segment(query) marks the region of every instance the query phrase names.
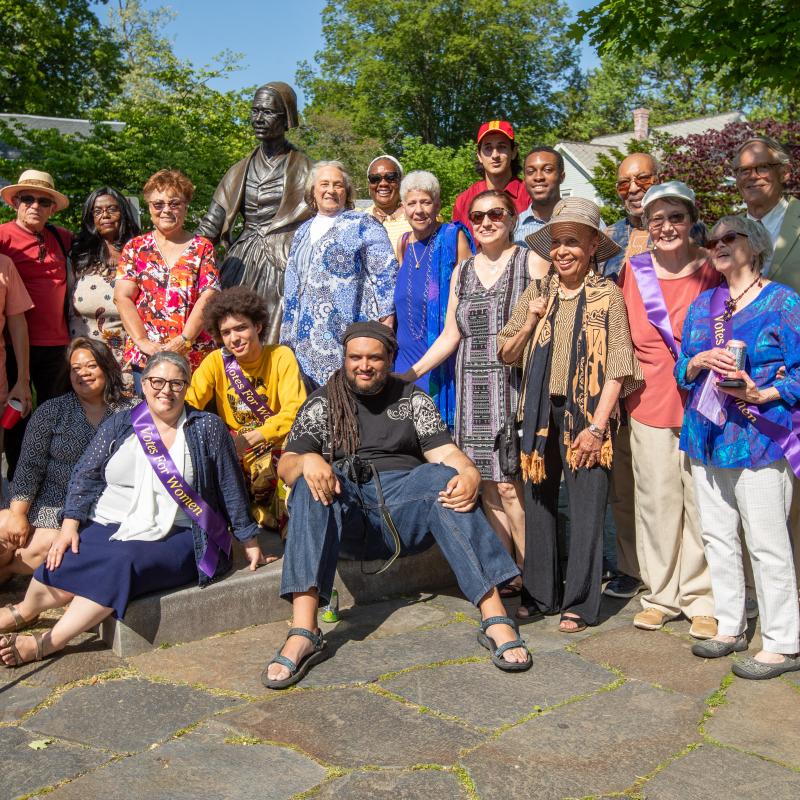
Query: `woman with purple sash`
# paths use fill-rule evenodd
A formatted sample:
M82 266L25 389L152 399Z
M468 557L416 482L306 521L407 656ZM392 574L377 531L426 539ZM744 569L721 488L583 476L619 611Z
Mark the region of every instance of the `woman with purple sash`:
M693 646L694 655L710 659L748 650L745 587L739 526L741 522L752 564L761 619L762 649L752 658L738 658L732 666L736 676L765 680L800 668L800 616L788 524L794 474L800 474L800 452L795 419L800 398L800 295L784 285L763 279L760 271L773 252L768 230L743 216L727 216L716 224L707 243L714 265L725 281L719 288L702 293L690 308L684 326L683 349L674 369L678 382L689 394L679 447L689 456L719 625L717 636ZM743 369L737 369L736 357L727 347L731 341L744 356Z
M635 353L644 373L645 384L624 399L630 426L630 444L635 485L636 547L644 590L641 600L642 609L634 618L635 627L655 631L669 621L682 615L691 621L690 635L705 640L717 634L710 578L705 558L688 457L679 451L679 437L684 415L685 393L678 388L672 373L681 349L683 323L689 307L701 292L719 284L719 275L710 264L706 251L696 245L689 234L698 220L694 192L682 182L673 181L652 186L643 197L642 210L651 243L649 250L629 258L620 274L619 283L625 299Z
M11 668L61 651L74 637L96 626L109 615L122 619L131 598L199 581L202 586L225 574L230 567L231 538L229 530L243 543L252 564L266 562L255 537L258 528L249 515L247 497L233 442L223 422L216 416L190 408L183 403L192 373L186 360L177 353L166 351L151 355L142 373L144 401L133 409L121 411L104 422L73 471L63 510L61 531L51 546L44 565L37 569L24 599L15 607L20 619L2 630L16 630L45 610L69 605L52 630L23 635L8 633L0 637L0 662Z

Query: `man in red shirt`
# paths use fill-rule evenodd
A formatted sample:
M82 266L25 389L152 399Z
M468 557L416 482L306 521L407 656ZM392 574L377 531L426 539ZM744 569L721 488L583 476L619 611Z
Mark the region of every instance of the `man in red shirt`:
M518 213L525 211L530 201L523 182L519 177L521 166L513 128L509 122L502 120L494 120L481 125L477 137L477 158L476 169L484 178L473 184L458 196L454 204L452 217L453 221L460 221L472 231L472 227L468 218L469 206L474 197L487 189L504 190L510 195Z
M67 207L69 202L66 196L55 190L53 178L46 172L28 170L23 172L17 184L4 187L0 195L5 202L16 210L16 219L0 225L0 253L11 258L34 305L26 314L30 344L30 373L38 404L67 391L70 385L66 360L66 348L70 341L65 309L67 286L67 255L72 245L72 233L48 223L51 216ZM27 420L23 420L5 434L5 450L8 463L8 479L12 478L18 457ZM17 365L12 353L8 352L7 373L9 386L17 381Z

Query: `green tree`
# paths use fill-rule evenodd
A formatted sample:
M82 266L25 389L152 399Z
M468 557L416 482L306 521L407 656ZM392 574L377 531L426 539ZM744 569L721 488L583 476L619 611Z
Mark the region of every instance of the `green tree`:
M797 110L800 93L800 17L796 0L706 0L602 0L590 9L580 12L570 32L577 41L586 36L600 54L625 59L633 52L653 52L662 60L672 60L680 68L697 65L703 79L735 92L743 91L754 97L765 91L785 96L789 110Z
M123 68L119 47L93 11L93 7L105 4L106 0L0 0L0 41L2 45L2 58L0 62L0 111L11 113L43 114L53 116L81 116L89 109L101 107L118 91Z
M351 116L356 134L373 137L396 148L405 136L418 136L426 143L455 147L473 136L480 120L505 116L542 134L552 128L559 118L554 91L567 76L577 53L565 35L567 8L561 0L383 0L330 0L322 12L323 49L315 56L316 70L307 63L301 64L296 77L314 110L333 111Z

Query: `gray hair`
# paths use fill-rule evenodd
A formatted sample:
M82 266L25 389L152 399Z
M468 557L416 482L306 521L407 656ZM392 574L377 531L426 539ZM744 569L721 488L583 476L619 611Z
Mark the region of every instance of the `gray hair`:
M166 363L175 366L180 370L187 381L191 381L191 368L186 358L177 352L171 351L160 351L149 357L147 362L142 372L142 379L146 378L159 364Z
M733 168L738 167L740 157L743 151L752 145L758 143L762 144L770 151L771 155L779 165L787 166L791 164L791 156L782 144L770 137L764 136L753 136L738 146L735 152L733 160Z
M304 198L307 205L316 212L317 210L316 203L314 199L314 187L320 171L325 168L331 167L339 170L343 176L346 190L345 205L345 209L353 209L355 205L355 190L350 176L342 162L337 160L322 160L314 163L307 177L304 188Z
M728 229L744 235L748 238L748 242L755 257L754 267L760 274L766 261L770 259L773 253L773 245L770 235L764 226L742 215L726 215L719 219L713 227L710 234L710 238L715 238L717 230L723 225Z
M427 193L435 203L439 203L441 195L441 190L439 182L435 175L431 172L419 170L416 170L409 173L402 181L400 187L400 197L402 202L405 202L407 194L412 191L421 191Z
M683 198L672 196L664 196L658 200L683 207L689 215L692 223L697 223L699 219L699 213L696 205ZM649 222L655 200L642 210L642 217L646 225Z

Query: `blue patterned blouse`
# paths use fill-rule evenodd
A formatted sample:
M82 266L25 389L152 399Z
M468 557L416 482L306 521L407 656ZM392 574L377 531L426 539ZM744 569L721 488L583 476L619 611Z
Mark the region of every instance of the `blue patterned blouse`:
M394 313L394 291L398 265L385 229L373 216L354 211L342 211L331 227L319 240L312 244L309 237L312 219L300 225L294 236L286 269L284 290L285 306L279 342L292 348L304 373L321 385L325 384L332 374L342 363L341 338L347 326L354 321L378 320Z
M781 399L760 406L759 410L766 418L791 429L791 408L800 401L800 295L781 283L771 283L763 288L755 300L732 317L733 337L747 344L747 360L745 370L759 388L774 387L779 391ZM714 425L691 406L701 389L708 371L701 371L692 382L686 379L686 368L691 357L714 346L710 322L710 301L713 289L702 293L689 308L683 328L682 353L675 366L675 374L678 384L689 392L679 446L691 457L709 465L722 468L758 468L782 459L783 451L735 411L730 412L727 421L722 427ZM775 379L779 368L786 365L786 377Z

